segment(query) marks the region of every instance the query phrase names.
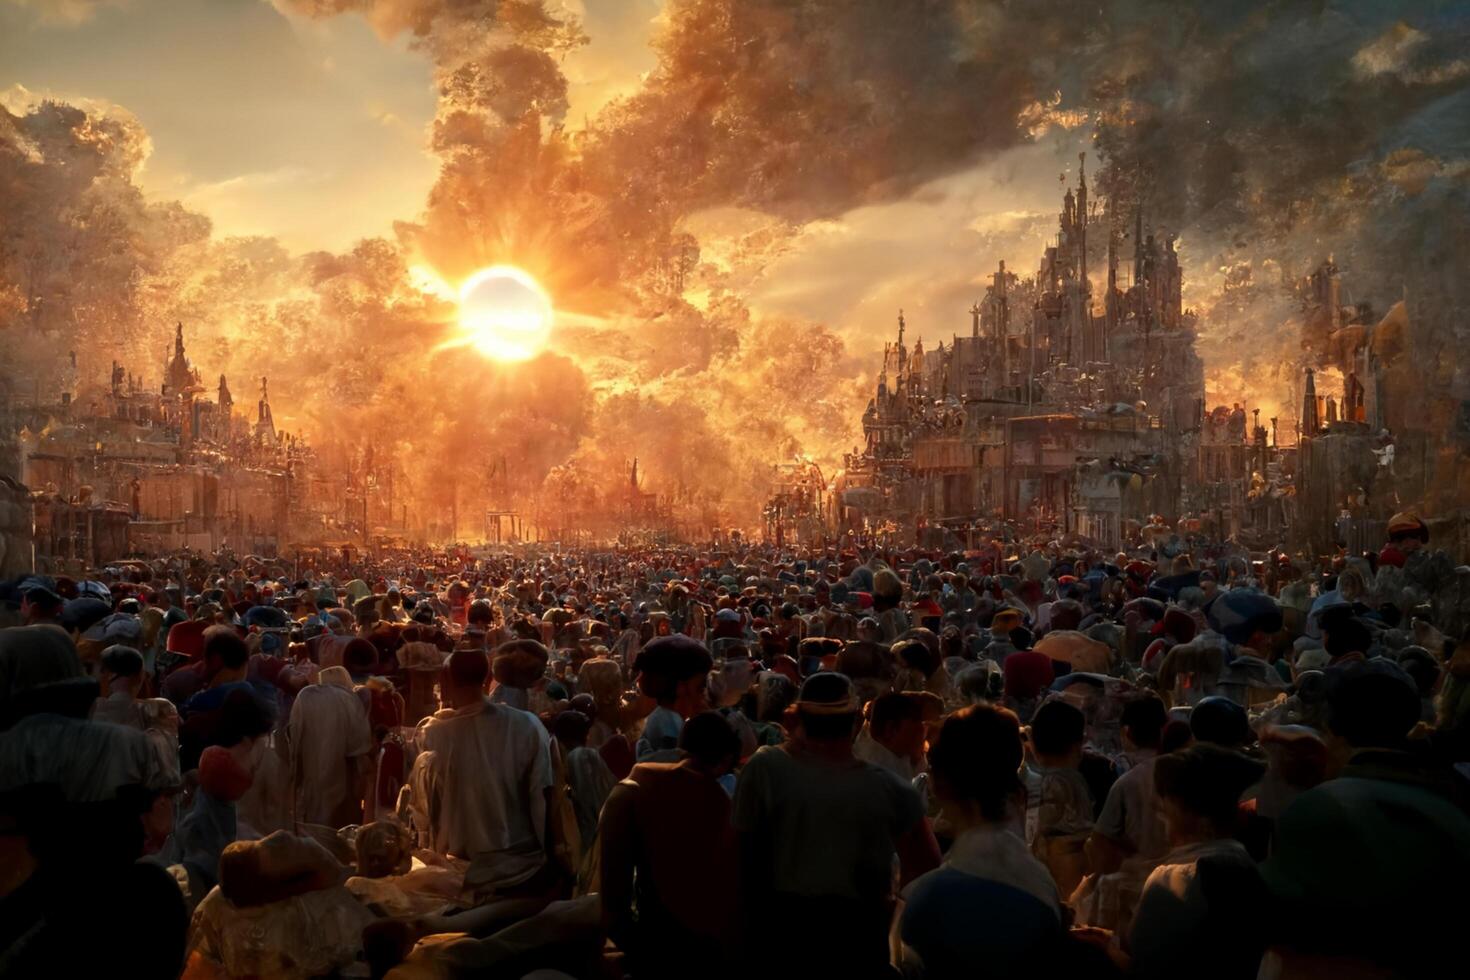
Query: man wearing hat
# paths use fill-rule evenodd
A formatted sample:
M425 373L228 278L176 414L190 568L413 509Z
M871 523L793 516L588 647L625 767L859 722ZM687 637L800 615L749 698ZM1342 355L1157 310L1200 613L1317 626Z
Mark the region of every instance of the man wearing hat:
M1392 516L1387 527L1388 540L1380 552L1378 558L1380 565L1390 565L1400 568L1404 567L1410 556L1428 545L1429 536L1428 529L1418 515L1411 512L1402 512Z
M66 601L48 586L37 582L22 591L20 610L23 625L62 625L62 615Z
M822 672L805 679L796 705L799 733L791 742L759 749L741 773L734 801L733 824L740 835L742 864L748 876L746 924L781 922L790 928L763 931L779 946L772 958L760 960L763 970L775 964L779 976L847 975L876 976L888 963L887 934L892 912L892 861L898 856L905 881L937 865L937 850L923 820L922 804L912 787L892 773L854 757L853 742L861 716L851 680L838 672Z
M993 616L989 627L990 641L982 653L983 657L994 661L1003 667L1006 657L1017 649L1011 641L1011 632L1023 625L1023 614L1017 607L1007 606L997 611Z

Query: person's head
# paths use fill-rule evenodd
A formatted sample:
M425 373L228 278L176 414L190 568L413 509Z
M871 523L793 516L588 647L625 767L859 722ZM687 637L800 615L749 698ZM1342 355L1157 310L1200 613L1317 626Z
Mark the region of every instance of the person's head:
M902 758L918 758L922 752L925 736L925 728L922 706L917 699L900 692L890 692L879 696L869 707L869 728L872 738Z
M807 678L802 684L796 707L802 735L807 742L837 744L844 742L850 744L860 721L858 701L851 681L846 675L835 672L822 672Z
M1186 720L1179 718L1170 718L1163 728L1160 735L1159 750L1160 754L1172 753L1184 749L1193 743L1193 735L1189 724Z
M265 744L264 737L272 730L275 719L273 706L246 688L229 691L221 706L214 742L232 753L240 764L252 773L260 760L260 754Z
M716 711L704 711L695 715L686 722L680 732L678 746L691 766L714 777L719 777L733 770L740 757L741 745L739 736L724 715Z
M552 733L563 750L569 751L576 748L584 747L593 722L588 714L575 710L565 710L558 714L553 721L551 727Z
M206 628L202 636L202 656L206 671L211 676L221 671L240 672L244 670L249 658L249 651L246 644L233 627L218 625Z
M1384 659L1343 665L1328 672L1327 721L1329 732L1339 743L1335 761L1340 762L1353 751L1370 748L1401 749L1421 715L1420 695L1411 677L1397 665Z
M1227 748L1238 748L1250 743L1254 739L1246 709L1229 698L1217 695L1204 698L1191 710L1189 723L1192 736L1196 742L1209 743Z
M32 625L56 623L60 620L65 603L64 599L50 588L37 585L27 589L22 593L20 608L22 620L25 625Z
M489 659L483 651L461 649L453 652L446 661L441 682L445 699L451 707L464 707L482 698L490 671Z
M142 685L144 664L142 656L136 649L119 643L106 648L102 653L99 660L100 674L99 681L103 694L124 692L135 698Z
M476 627L488 630L494 622L494 611L490 601L483 599L477 599L469 604L466 614L466 621L468 626Z
M1399 650L1397 662L1414 683L1422 699L1433 696L1439 681L1441 672L1439 664L1427 649L1417 646L1409 646Z
M890 648L893 662L921 673L927 678L937 670L941 663L938 652L918 638L899 640Z
M1389 541L1406 555L1419 550L1428 544L1429 534L1427 527L1417 515L1410 513L1403 513L1392 516L1387 527Z
M1085 738L1085 717L1079 708L1063 700L1055 699L1041 704L1033 717L1030 729L1030 740L1033 752L1040 764L1050 767L1074 767L1080 762Z
M1168 720L1166 709L1161 699L1150 694L1136 698L1125 705L1120 717L1120 728L1125 744L1136 749L1158 749L1161 735Z
M1332 662L1336 663L1355 654L1366 654L1373 642L1373 634L1365 622L1354 614L1350 606L1343 605L1329 608L1322 613L1319 620L1323 646Z
M1344 601L1351 603L1361 600L1367 594L1367 587L1363 577L1358 569L1352 566L1343 569L1339 574L1337 581L1337 590Z
M1200 573L1199 588L1203 602L1208 602L1218 596L1219 590L1217 578L1213 572L1207 570Z
M1235 589L1219 595L1206 612L1208 620L1231 643L1247 647L1263 657L1272 647L1276 636L1282 629L1284 620L1279 604L1271 597L1263 593L1242 589Z
M356 868L358 876L369 878L378 878L407 873L412 866L413 837L404 826L394 821L380 820L361 827L355 840Z
M896 607L902 598L903 590L902 584L896 573L889 569L880 569L874 574L873 583L873 602L875 610L882 612Z
M799 640L797 660L803 674L810 674L827 667L835 666L837 656L841 653L844 645L842 641L829 637L810 636Z
M713 664L711 655L703 644L683 634L671 634L651 640L636 657L634 668L640 690L663 707L674 709L688 717L700 710L707 701L708 676Z
M361 633L366 634L372 632L379 622L381 618L378 598L369 594L360 598L353 603L352 608L354 619Z
M1006 820L1013 806L1023 806L1023 789L1019 774L1023 753L1020 725L1014 713L1004 708L987 704L964 707L945 718L929 748L928 757L934 791L951 822L957 824L1000 823Z
M344 647L342 653L343 664L354 678L360 679L372 674L377 669L378 661L377 648L367 640L359 637L353 637Z
M1023 618L1021 612L1013 607L1006 607L994 613L991 619L990 630L993 638L997 640L1004 640L1008 638L1011 631L1023 625Z
M1083 618L1083 610L1079 602L1069 599L1060 599L1052 604L1050 628L1054 630L1077 630Z
M1034 635L1032 631L1023 626L1017 626L1009 631L1007 638L1012 646L1017 651L1028 651L1032 649L1034 641Z
M1159 802L1159 809L1171 844L1177 845L1230 837L1236 825L1240 796L1263 776L1264 766L1232 750L1208 743L1200 743L1170 754L1160 756L1154 765L1154 784Z
M1187 643L1194 638L1197 631L1197 624L1193 617L1186 610L1179 606L1170 606L1155 628L1155 632L1164 636L1176 643Z

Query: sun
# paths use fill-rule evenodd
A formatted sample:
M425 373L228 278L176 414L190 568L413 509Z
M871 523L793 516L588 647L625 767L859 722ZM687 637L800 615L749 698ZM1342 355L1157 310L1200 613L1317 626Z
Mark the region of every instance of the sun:
M535 279L524 271L513 266L497 265L479 270L463 283L459 292L459 321L464 333L463 341L492 360L513 362L529 360L541 353L549 343L554 314L550 297Z

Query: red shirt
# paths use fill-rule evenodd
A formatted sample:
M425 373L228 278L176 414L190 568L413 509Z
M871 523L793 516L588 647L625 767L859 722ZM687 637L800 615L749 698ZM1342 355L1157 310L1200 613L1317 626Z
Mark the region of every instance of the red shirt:
M738 889L738 848L731 822L731 800L716 780L677 763L642 763L634 768L630 777L639 787L636 806L637 867L648 876L639 889L643 900L654 899L660 909L649 919L656 921L660 912L694 934L714 939L726 936L735 918Z

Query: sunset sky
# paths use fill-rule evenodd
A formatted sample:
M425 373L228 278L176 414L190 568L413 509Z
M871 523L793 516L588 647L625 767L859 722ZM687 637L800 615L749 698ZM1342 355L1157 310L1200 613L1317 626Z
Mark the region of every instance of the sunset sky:
M438 166L425 144L436 101L429 58L401 35L384 40L358 15L308 19L259 0L5 0L0 3L0 92L10 104L41 96L113 104L134 114L150 134L153 152L138 180L152 197L178 200L213 219L217 235L272 234L293 250L345 249L364 236L391 235L393 221L418 217ZM1039 141L933 182L903 200L863 208L803 227L780 254L736 276L753 308L826 321L862 349L886 336L901 305L919 333L965 331L968 307L997 258L1029 270L1054 226L1062 171L1075 175L1077 149L1087 148L1084 132L1054 130ZM590 42L563 63L571 86L567 126L575 129L613 98L631 93L656 61L648 43L659 26L660 0L562 0L580 18ZM697 217L705 250L718 254L722 232L760 226L760 215L721 213Z

